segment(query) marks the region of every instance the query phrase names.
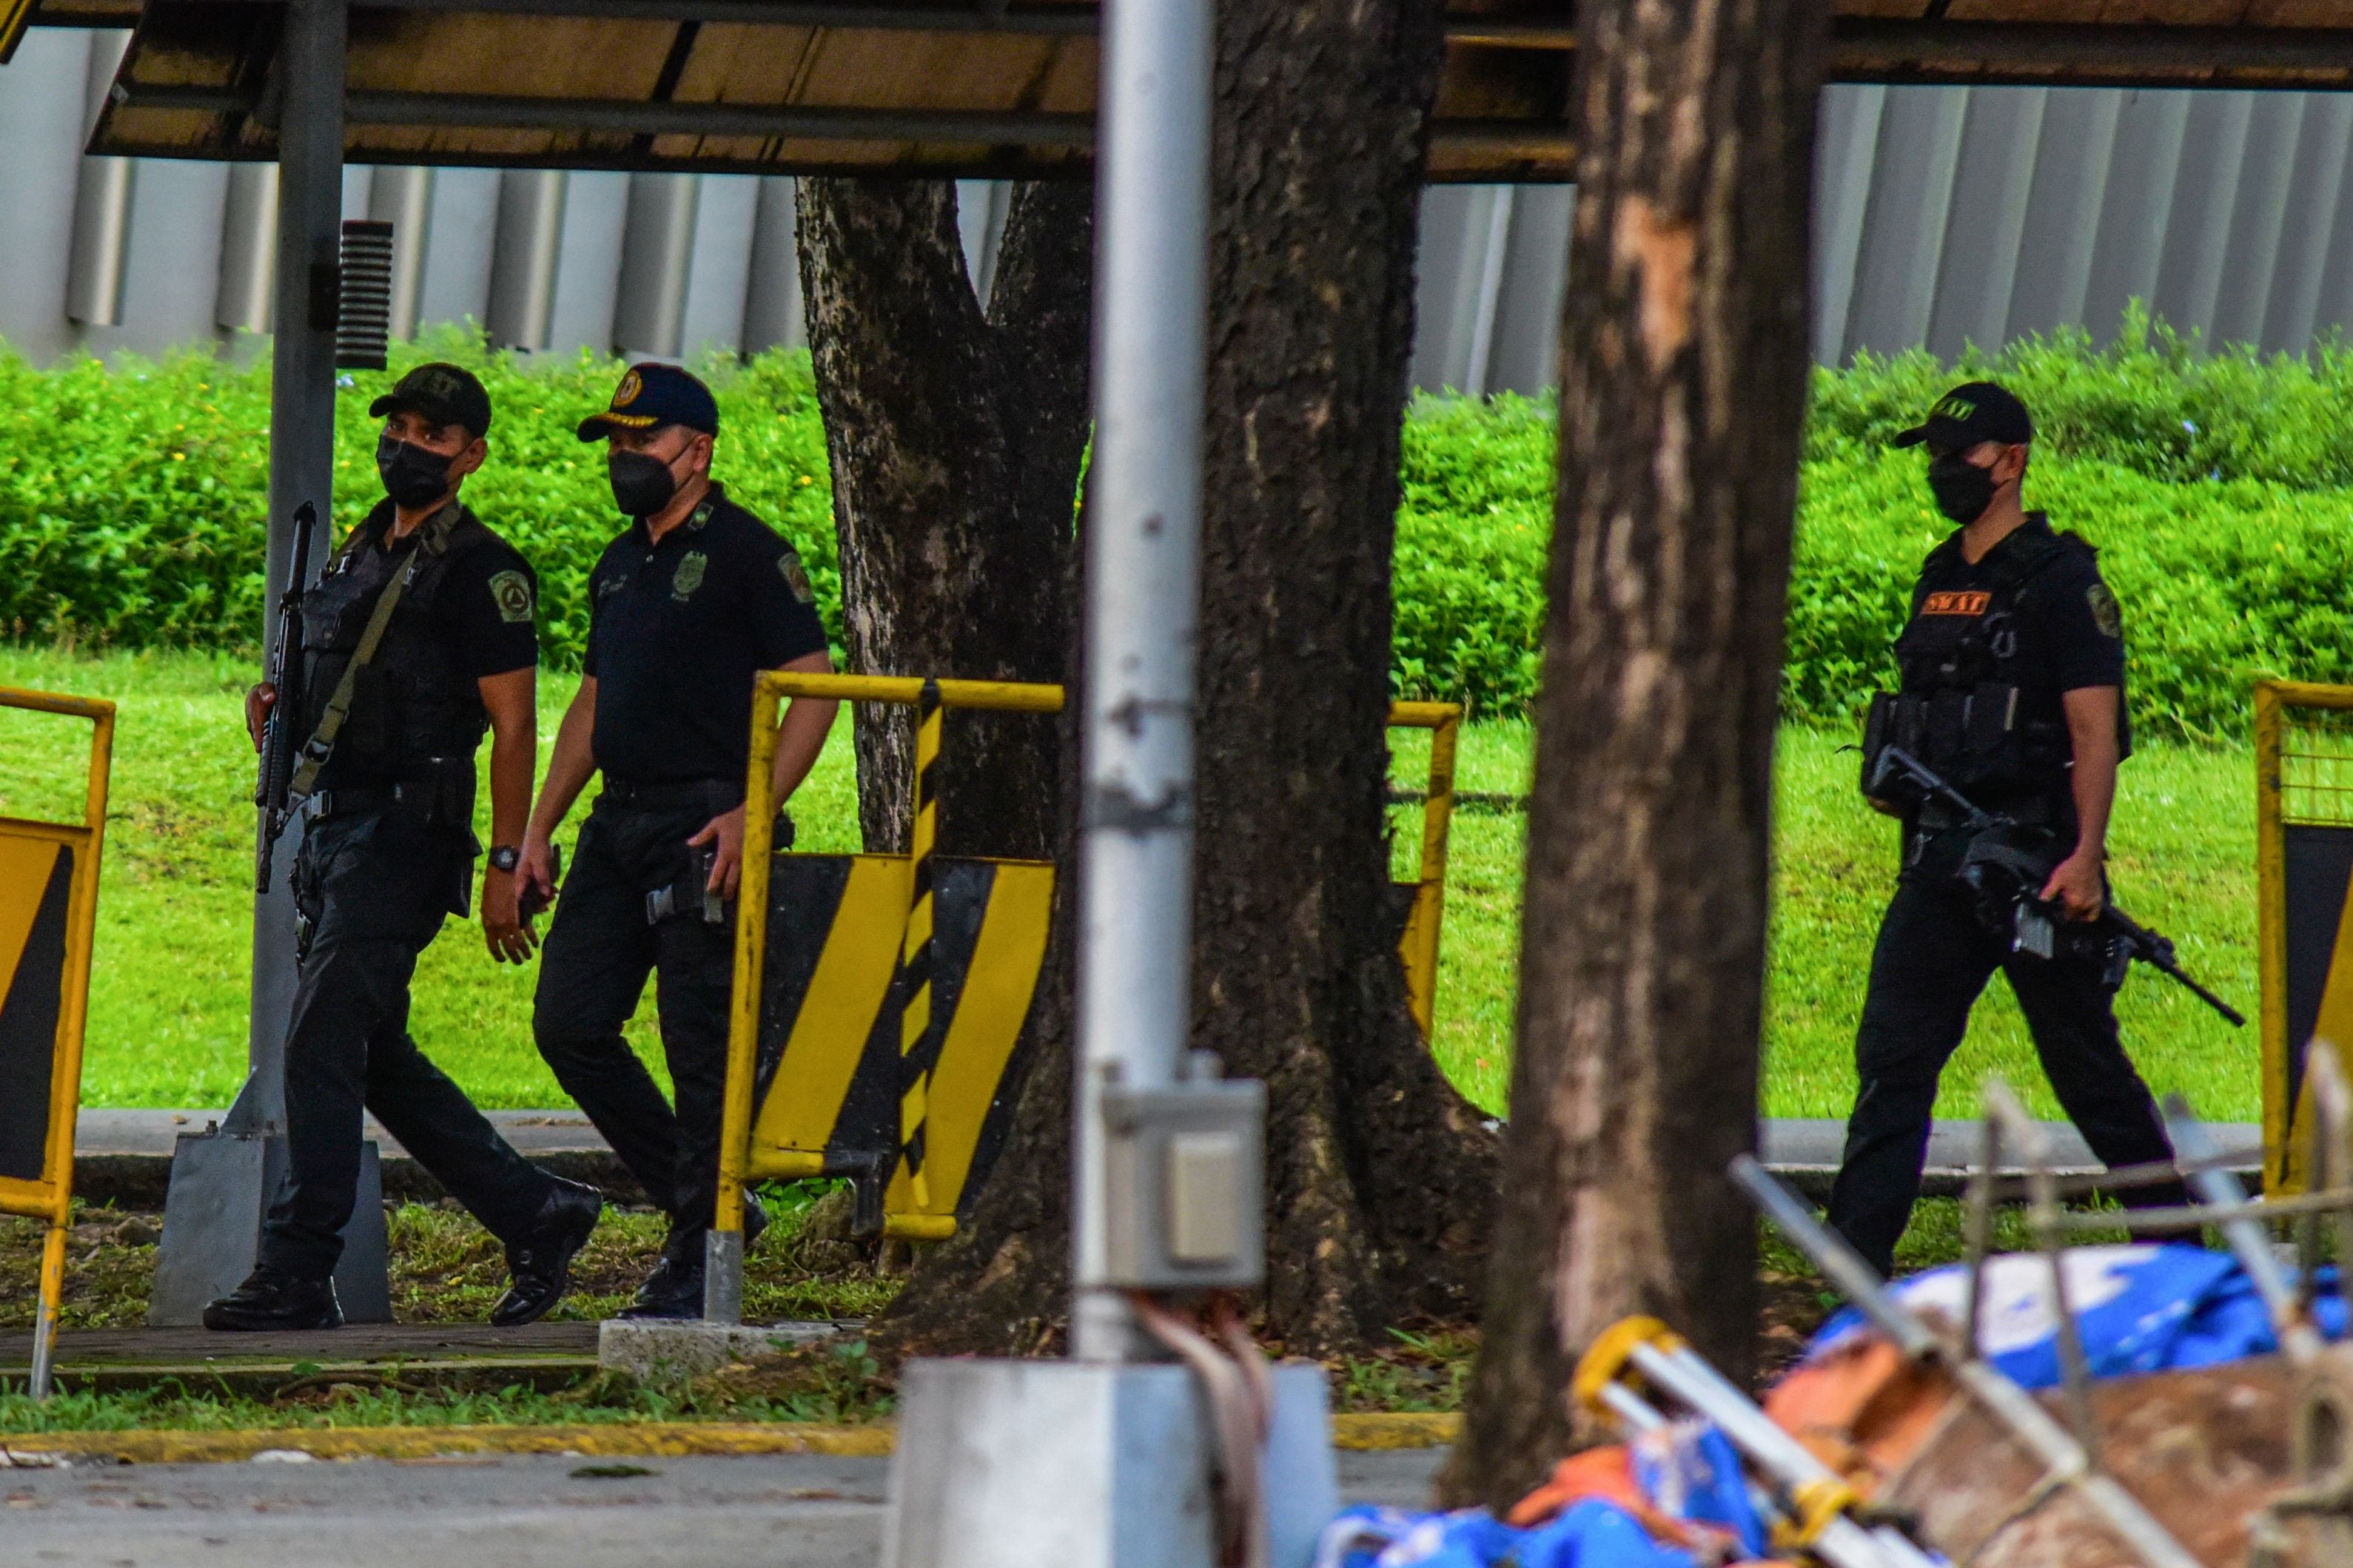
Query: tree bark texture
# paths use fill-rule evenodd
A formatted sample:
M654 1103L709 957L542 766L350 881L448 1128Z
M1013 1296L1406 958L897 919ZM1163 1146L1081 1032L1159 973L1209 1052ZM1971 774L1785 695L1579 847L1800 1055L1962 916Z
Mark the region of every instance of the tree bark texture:
M823 177L800 184L798 234L809 338L831 468L849 668L863 673L1054 682L1063 676L1073 626L1065 570L1072 549L1074 493L1087 436L1092 232L1091 191L1082 183L1028 184L1016 187L987 308L974 294L958 232L951 181ZM942 740L939 843L942 852L1038 858L1055 856L1060 821L1056 726L1035 717L951 712ZM912 722L910 710L861 706L856 716L861 827L870 848L903 850L911 817Z
M1493 1135L1438 1069L1407 1010L1390 905L1384 816L1394 521L1412 323L1417 214L1441 48L1440 0L1230 0L1218 10L1200 677L1195 1042L1269 1087L1266 1327L1291 1350L1317 1354L1358 1348L1406 1316L1466 1316L1475 1302L1495 1177Z
M950 182L838 178L801 182L798 238L816 382L828 441L850 668L858 672L1062 682L1074 671L1075 495L1088 433L1093 193L1084 182L1017 186L985 310L968 279ZM1013 1124L991 1179L974 1194L956 1237L927 1254L872 1337L887 1361L910 1353L1033 1353L1052 1346L1067 1311L1071 973L1071 878L1063 876L1022 1051ZM950 711L942 736L939 839L941 852L1071 861L1076 760L1071 701L1060 719ZM904 851L911 817L912 724L908 710L867 709L856 714L861 830L870 849Z
M1736 1383L1747 1378L1757 1320L1756 1216L1723 1173L1755 1140L1767 891L1770 768L1802 412L1807 387L1808 222L1821 20L1820 0L1598 0L1578 6L1578 184L1563 341L1559 479L1525 899L1518 1050L1482 1353L1448 1489L1461 1501L1513 1502L1582 1436L1566 1394L1577 1356L1603 1328L1630 1312L1662 1318Z

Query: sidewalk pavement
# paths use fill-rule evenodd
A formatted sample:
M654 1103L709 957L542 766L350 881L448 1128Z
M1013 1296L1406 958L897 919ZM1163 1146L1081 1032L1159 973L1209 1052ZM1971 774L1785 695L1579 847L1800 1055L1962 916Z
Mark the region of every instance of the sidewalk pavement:
M93 1201L113 1201L121 1207L160 1207L175 1138L202 1131L226 1113L213 1110L89 1109L80 1112L77 1131L78 1190ZM491 1110L490 1120L520 1152L575 1179L590 1181L626 1202L642 1198L597 1131L577 1110ZM1767 1168L1820 1199L1839 1166L1844 1122L1827 1119L1777 1119L1761 1122L1761 1159ZM1931 1135L1924 1189L1930 1195L1957 1194L1982 1143L1981 1121L1937 1121ZM438 1189L372 1117L366 1133L381 1144L387 1194L404 1197L438 1197ZM2261 1171L2262 1130L2258 1124L2221 1123L2211 1128L2226 1151L2239 1153L2242 1176ZM2063 1171L2096 1171L2099 1164L2071 1123L2043 1123ZM2012 1151L2008 1169L2019 1169Z
M888 1484L888 1459L796 1455L755 1458L663 1458L628 1461L573 1456L509 1456L435 1460L259 1461L212 1465L102 1466L0 1470L0 1531L8 1562L70 1568L444 1568L454 1563L499 1564L499 1568L641 1568L649 1563L692 1563L697 1568L870 1568L878 1556ZM1346 1500L1424 1507L1446 1449L1339 1454L1341 1489Z

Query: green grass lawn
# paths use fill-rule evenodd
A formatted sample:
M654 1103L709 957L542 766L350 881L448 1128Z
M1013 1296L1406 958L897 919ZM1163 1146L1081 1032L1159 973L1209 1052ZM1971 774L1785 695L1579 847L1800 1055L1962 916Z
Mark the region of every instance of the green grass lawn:
M109 697L121 704L83 1100L100 1106L225 1107L243 1078L249 954L252 758L237 717L238 697L254 674L248 659L194 655L79 656L0 646L0 684ZM1893 878L1894 826L1861 806L1842 738L1793 728L1780 737L1775 917L1769 977L1765 1110L1778 1116L1843 1116L1852 1094L1852 1039L1878 913ZM2114 846L2116 895L2138 918L2177 938L2184 964L2252 1014L2255 994L2252 762L2244 752L2150 746L2126 765ZM1457 1081L1481 1103L1500 1110L1509 1078L1524 816L1466 809L1453 822L1435 1051ZM563 1103L529 1039L532 970L491 964L474 928L452 922L421 963L412 1025L420 1042L485 1106L520 1108ZM2119 1004L2129 1043L2157 1090L2182 1089L2209 1116L2251 1121L2260 1113L2256 1043L2157 976L2137 970ZM0 710L0 816L79 816L84 725L49 717ZM1947 1081L1940 1114L1970 1114L1986 1072L2008 1075L2039 1112L2057 1114L2006 989L1996 982ZM858 847L847 721L794 806L803 849L839 852ZM1525 789L1529 733L1523 723L1473 725L1461 743L1459 789L1515 793ZM542 751L574 686L570 676L542 677ZM1398 782L1417 784L1426 766L1426 735L1398 734ZM1397 868L1409 872L1419 845L1416 813L1400 807ZM652 1047L649 1006L630 1028L641 1050Z

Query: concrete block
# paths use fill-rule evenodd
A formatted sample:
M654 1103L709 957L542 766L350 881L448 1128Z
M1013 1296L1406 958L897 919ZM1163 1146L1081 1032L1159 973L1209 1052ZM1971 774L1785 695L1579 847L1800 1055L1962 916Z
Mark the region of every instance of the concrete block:
M1215 1558L1207 1413L1192 1374L1180 1365L956 1359L911 1363L902 1373L901 1411L881 1563L892 1568L1209 1568ZM1338 1510L1338 1491L1322 1368L1295 1363L1276 1369L1277 1406L1262 1468L1273 1568L1308 1568L1317 1531Z
M843 1334L846 1325L828 1321L786 1322L767 1326L723 1324L694 1320L605 1320L599 1326L598 1362L602 1370L623 1372L646 1382L691 1378L763 1355L822 1342Z
M177 1136L148 1322L156 1327L195 1327L206 1302L233 1289L252 1271L262 1220L289 1159L284 1136L208 1131ZM333 1279L347 1323L391 1322L387 1265L388 1253L377 1146L364 1142L355 1203Z

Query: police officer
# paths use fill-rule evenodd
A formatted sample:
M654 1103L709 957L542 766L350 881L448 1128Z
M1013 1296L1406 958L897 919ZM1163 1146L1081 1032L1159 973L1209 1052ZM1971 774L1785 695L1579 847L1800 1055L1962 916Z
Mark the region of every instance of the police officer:
M521 1158L406 1032L415 963L449 914L466 916L472 882L475 753L487 729L494 737L490 768L494 847L482 891L482 926L492 960L525 962L533 941L518 906L517 866L535 760L535 578L527 563L457 498L461 482L485 461L491 405L479 380L459 366L428 363L409 373L370 410L385 420L376 454L385 496L342 546L301 603L306 702L295 732L307 738L293 785L310 802L291 880L301 925L300 971L284 1058L289 1167L265 1218L256 1268L235 1292L206 1306L203 1321L215 1330L311 1329L341 1324L332 1278L356 1194L364 1108L506 1247L512 1285L491 1315L498 1325L532 1321L554 1307L568 1285L570 1262L598 1220L602 1199L594 1188L559 1179ZM257 742L277 691L265 682L248 695L247 719Z
M550 838L596 772L605 783L580 836L543 952L533 1016L537 1046L557 1078L670 1219L663 1254L624 1316L694 1317L702 1310L704 1241L714 1214L733 952L733 905L744 823L752 689L758 670L828 671L832 668L812 591L795 551L710 479L719 414L708 387L680 367L648 363L623 374L607 409L581 422L582 441L607 440L609 480L619 512L635 521L606 550L591 575L591 621L579 691L565 714L524 842L523 876L543 893L554 887ZM783 719L775 762L775 800L785 802L815 763L838 705L796 700ZM658 975L659 1028L677 1100L674 1111L621 1034L651 973ZM746 1211L747 1245L765 1221L754 1204ZM789 843L789 824L778 823L777 847Z
M1877 700L1866 737L1865 782L1883 786L1874 805L1904 818L1902 868L1875 946L1855 1053L1861 1084L1829 1210L1830 1224L1886 1273L1918 1191L1940 1071L1963 1037L1971 1006L1996 968L2010 981L2060 1103L2108 1166L2170 1160L2172 1151L2152 1096L2120 1045L2106 965L2083 929L2056 943L2050 958L2013 950L2011 933L1959 876L1973 833L1949 804L1895 790L1875 762L1880 746L1900 742L1986 811L2010 818L2052 867L2039 895L2069 922L2093 921L2105 906L2105 839L2120 760L2128 753L2121 613L2087 543L2021 506L2033 430L2026 408L2000 384L1980 381L1953 389L1894 444L1928 447L1927 480L1938 509L1961 527L1927 555L1895 653L1903 674L1899 694ZM2137 1191L2139 1203L2187 1201L2177 1184Z

